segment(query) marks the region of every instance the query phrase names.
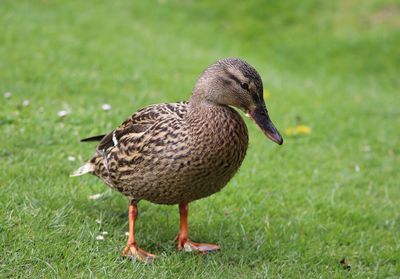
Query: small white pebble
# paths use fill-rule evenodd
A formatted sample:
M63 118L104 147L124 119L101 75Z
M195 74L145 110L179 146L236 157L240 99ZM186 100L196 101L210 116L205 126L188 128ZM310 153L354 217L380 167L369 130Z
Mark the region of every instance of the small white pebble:
M62 118L68 115L70 113L65 110L62 110L58 112L57 115L61 118Z
M129 236L129 232L125 232L125 236Z
M104 240L104 236L102 235L98 235L97 237L96 235L96 240Z
M25 107L29 106L30 102L30 101L26 99L26 100L23 101L22 105Z
M11 92L5 92L4 94L4 98L8 99L9 98L13 95L12 94Z
M73 156L68 156L68 160L70 161L74 161L77 159Z
M91 200L96 200L102 197L102 194L93 194L95 195L91 195L87 198Z
M101 224L102 224L102 221L100 219L96 219L96 223Z
M360 166L359 165L355 165L355 170L356 172L360 172Z
M111 110L111 105L109 104L104 104L103 103L102 108L104 111L108 111Z
M107 231L103 231L102 234L103 235L108 235L108 232Z

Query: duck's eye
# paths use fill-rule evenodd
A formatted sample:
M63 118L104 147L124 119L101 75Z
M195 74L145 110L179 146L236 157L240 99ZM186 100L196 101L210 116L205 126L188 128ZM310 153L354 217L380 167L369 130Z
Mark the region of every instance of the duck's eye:
M249 89L249 85L246 83L242 83L241 86L243 89L248 90Z

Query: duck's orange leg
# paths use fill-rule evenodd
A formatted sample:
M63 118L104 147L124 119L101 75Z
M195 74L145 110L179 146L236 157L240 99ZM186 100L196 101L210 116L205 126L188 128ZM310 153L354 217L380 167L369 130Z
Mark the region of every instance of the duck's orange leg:
M129 234L127 244L122 253L122 257L126 257L144 262L150 262L155 259L156 256L143 250L138 247L135 238L135 222L138 214L138 210L137 205L135 202L130 202L129 209Z
M180 218L180 226L178 234L176 237L178 244L177 248L180 252L183 249L188 252L195 251L202 253L205 253L219 250L221 248L215 244L211 244L199 243L193 242L188 239L188 203L183 203L179 204Z

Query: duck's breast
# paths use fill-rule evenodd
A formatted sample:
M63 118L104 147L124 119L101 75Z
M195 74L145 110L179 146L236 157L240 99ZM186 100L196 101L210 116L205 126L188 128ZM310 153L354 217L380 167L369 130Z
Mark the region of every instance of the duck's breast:
M192 141L192 154L193 165L191 182L191 186L187 186L190 190L193 199L197 199L208 196L222 189L236 173L243 161L245 157L248 145L248 135L247 128L242 118L234 109L224 106L211 106L201 110L203 117L200 117L192 123L190 137Z

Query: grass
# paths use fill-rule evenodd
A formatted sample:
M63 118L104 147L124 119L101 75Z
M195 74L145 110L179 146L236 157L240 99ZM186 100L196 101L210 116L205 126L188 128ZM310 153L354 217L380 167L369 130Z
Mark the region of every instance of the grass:
M155 278L299 278L393 278L400 276L400 178L399 99L400 37L400 7L396 1L275 1L267 4L262 1L249 1L241 3L205 1L19 1L3 0L0 5L0 93L12 92L11 99L0 97L0 246L0 277L44 278L62 277ZM93 153L94 145L78 143L79 138L109 131L136 110L148 104L187 99L196 78L205 67L219 58L232 56L245 58L258 69L271 96L266 100L271 116L280 132L300 122L313 128L311 134L301 137L286 137L282 148L268 141L252 123L247 122L250 132L250 149L241 170L222 192L191 205L190 232L192 239L220 243L223 251L204 257L178 253L172 240L177 230L178 212L176 206L159 206L141 201L137 235L141 247L160 256L151 266L119 258L125 240L127 200L116 192L107 192L101 200L89 200L87 196L107 191L104 185L93 176L71 179L67 176ZM351 265L351 271L346 270L338 263L344 257ZM71 111L67 117L60 119L56 113L64 108ZM100 108L103 103L112 104L112 110L105 112ZM104 241L94 239L103 231L108 231ZM67 156L74 156L77 161L69 161ZM24 100L29 100L29 106L21 105Z

